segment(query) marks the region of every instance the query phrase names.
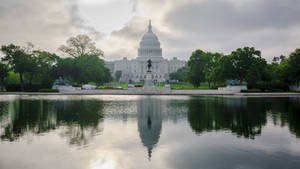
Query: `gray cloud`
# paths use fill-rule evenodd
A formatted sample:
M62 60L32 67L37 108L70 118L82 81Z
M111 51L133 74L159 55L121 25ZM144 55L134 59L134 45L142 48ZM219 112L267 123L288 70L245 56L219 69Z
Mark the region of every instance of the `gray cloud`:
M144 19L137 17L133 17L130 22L123 27L122 29L115 31L114 30L111 34L111 36L116 37L122 38L127 40L136 41L141 37L142 33L146 31L147 25L145 24L147 24Z
M299 36L298 32L295 28L300 28L300 22L299 18L300 14L300 3L296 0L288 0L284 1L278 0L269 0L261 1L257 0L247 1L242 1L238 3L226 0L206 0L204 1L195 1L177 6L167 13L164 21L170 27L183 33L182 39L186 39L176 45L190 46L221 52L229 53L239 47L246 46L253 46L263 51L263 54L269 61L271 57L283 54L288 54L292 49L300 46ZM281 53L274 53L278 48L282 48ZM296 31L293 36L291 33Z
M191 31L196 32L203 31L207 32L246 31L269 28L276 29L285 29L296 24L300 24L299 15L300 17L300 4L298 0L267 0L261 1L259 0L247 1L238 6L232 2L224 0L208 0L210 1L205 1L186 3L182 6L178 6L171 11L166 18L165 21L176 27L185 31Z
M66 39L71 36L82 33L88 33L99 40L103 35L92 27L86 25L84 21L79 17L76 1L68 0L53 0L49 1L31 0L24 1L14 0L2 0L0 6L0 38L0 45L11 43L15 43L19 45L25 45L26 42L31 42L36 45L37 48L48 50L55 52L59 45L65 43Z
M130 1L132 4L132 12L136 12L137 10L138 1L136 0L132 0Z
M104 36L104 34L100 32L93 27L89 25L84 21L79 14L79 8L76 0L71 3L70 12L71 22L72 26L73 26L86 32L91 35L97 40L101 40Z
M70 3L67 1L58 0L46 1L32 0L28 1L6 0L1 0L0 21L0 45L11 43L15 43L23 46L28 41L35 43L36 47L50 50L55 51L57 44L64 40L68 36L72 34L76 31L70 22L70 17L68 11Z
M296 48L300 46L300 4L299 0L242 0L148 0L131 0L132 6L132 11L136 16L122 28L111 33L108 38L104 38L104 33L87 24L79 12L78 0L53 0L49 1L33 0L19 1L21 0L2 0L0 6L0 44L14 43L23 45L29 41L36 45L36 47L55 52L59 45L65 43L66 39L77 34L87 33L97 40L99 47L105 51L107 58L135 57L140 38L146 30L147 26L147 19L152 17L153 21L154 32L158 35L163 49L163 53L166 58L177 57L183 59L187 59L193 50L200 48L204 50L216 52L229 53L237 48L245 46L253 46L262 51L263 56L270 60L272 56L277 56L282 54L287 55ZM147 15L139 15L141 11L147 11Z

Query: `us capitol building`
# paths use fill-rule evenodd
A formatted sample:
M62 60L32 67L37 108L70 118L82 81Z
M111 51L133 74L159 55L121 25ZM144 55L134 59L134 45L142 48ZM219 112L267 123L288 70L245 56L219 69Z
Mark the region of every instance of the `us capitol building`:
M175 57L171 60L164 59L162 56L162 50L160 46L160 43L156 35L153 33L152 28L151 21L149 21L148 31L144 34L141 40L139 49L138 50L138 55L136 59L128 60L125 56L122 60L118 60L111 62L105 62L106 66L110 69L113 77L117 71L121 71L122 75L119 82L129 83L130 82L144 82L146 78L146 74L148 69L147 66L147 61L150 59L152 62L152 66L151 70L152 74L152 78L154 82L163 83L169 81L169 74L176 71L180 68L186 66L186 61L179 60Z

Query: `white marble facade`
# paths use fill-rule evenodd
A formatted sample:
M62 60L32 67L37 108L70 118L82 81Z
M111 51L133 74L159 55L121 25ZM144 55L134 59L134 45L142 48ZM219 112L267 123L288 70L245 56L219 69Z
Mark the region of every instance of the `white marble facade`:
M146 77L147 67L147 62L150 58L152 62L152 75L154 82L164 83L169 80L169 74L176 71L180 68L186 66L186 61L179 60L175 57L171 60L164 59L162 56L162 50L160 46L160 43L157 37L152 31L151 20L149 23L148 30L143 36L141 40L139 49L138 50L138 55L136 59L129 60L125 57L121 60L110 62L106 62L106 65L110 70L114 77L116 71L122 71L122 75L120 81L125 83L132 82L144 82Z

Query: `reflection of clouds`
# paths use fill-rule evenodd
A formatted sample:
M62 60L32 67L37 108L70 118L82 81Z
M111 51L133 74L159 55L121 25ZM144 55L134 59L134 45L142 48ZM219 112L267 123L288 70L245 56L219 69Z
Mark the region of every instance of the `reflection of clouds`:
M187 134L181 134L184 139L184 147L182 143L176 144L170 143L169 153L165 157L165 159L170 166L169 168L179 169L184 168L194 169L203 168L207 169L230 168L273 168L277 169L284 168L297 168L300 164L299 158L300 152L299 146L300 146L299 140L292 138L290 133L284 129L280 129L281 132L273 133L272 137L263 132L261 136L258 137L254 140L250 140L236 137L229 133L223 131L204 133L200 137L196 136L190 136ZM294 145L294 149L289 149L289 145L285 145L286 143ZM173 139L169 137L169 141ZM287 133L283 135L282 133Z
M0 93L0 100L1 102L6 101L12 101L16 99L17 98L19 97L15 95L1 95Z
M117 120L122 120L127 121L128 119L132 120L136 120L138 117L139 112L141 111L141 107L140 106L144 103L140 100L152 100L153 104L156 104L153 106L158 106L159 109L161 109L160 112L163 121L170 120L174 122L178 121L179 120L185 120L187 112L187 108L185 105L186 100L190 97L184 96L177 97L169 96L138 96L137 100L136 97L132 98L128 95L129 99L127 100L109 101L105 100L104 113L105 111L105 118Z
M115 169L115 161L111 160L112 159L102 158L104 159L99 159L91 164L90 167L90 169Z
M101 123L97 126L84 128L84 129L80 126L79 125L75 125L63 127L64 129L65 130L61 133L60 134L61 137L66 137L71 145L81 146L82 145L86 145L97 135L101 135L99 134L103 131L103 127Z

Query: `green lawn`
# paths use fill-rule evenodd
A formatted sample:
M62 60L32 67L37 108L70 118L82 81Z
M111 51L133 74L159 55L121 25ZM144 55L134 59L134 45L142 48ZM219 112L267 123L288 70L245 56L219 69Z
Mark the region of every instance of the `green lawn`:
M105 84L97 87L97 89L104 89L116 87L122 87L123 89L127 89L128 88L128 84L124 83L108 83L110 84Z
M201 86L197 88L196 88L191 84L170 84L171 89L184 89L188 90L199 89L209 89L209 87L207 86Z
M155 84L155 87L160 87L161 88L165 87L165 84Z

